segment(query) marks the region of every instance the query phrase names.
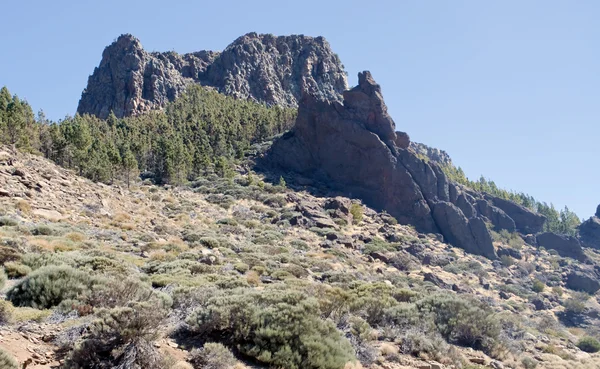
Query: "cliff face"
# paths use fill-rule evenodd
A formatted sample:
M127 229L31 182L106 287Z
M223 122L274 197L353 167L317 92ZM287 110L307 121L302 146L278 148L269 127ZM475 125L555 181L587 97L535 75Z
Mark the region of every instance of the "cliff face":
M544 218L516 204L508 206L497 199L469 191L449 181L437 163L420 159L410 145L407 133L397 132L395 123L388 114L379 85L375 82L369 72L359 73L359 85L343 94L344 103L321 101L307 95L301 102L295 127L275 142L263 160L262 165L317 180L348 196L362 199L369 206L387 211L401 223L414 225L421 233L441 233L447 241L470 252L492 258L496 255L486 223L491 223L496 229L519 230L536 233L539 221L543 225ZM512 219L508 212L515 215L516 219Z
M131 35L122 35L104 50L100 64L89 78L87 87L83 92L77 110L78 114L91 114L106 119L112 110L117 117L135 115L150 110L160 108L183 92L189 83L197 83L215 88L222 93L244 99L285 106L296 106L303 93L308 93L322 100L341 101L341 93L347 89L346 75L339 59L332 51L327 41L321 37L315 38L301 35L283 36L262 35L250 33L237 39L222 52L204 51L181 55L172 52L150 53L144 50L139 40Z

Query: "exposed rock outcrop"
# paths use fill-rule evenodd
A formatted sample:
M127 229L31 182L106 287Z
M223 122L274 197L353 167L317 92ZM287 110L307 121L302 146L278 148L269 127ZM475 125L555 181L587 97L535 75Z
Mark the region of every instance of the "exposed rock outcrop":
M359 73L359 85L344 93L344 103L321 101L309 95L305 96L300 105L295 127L275 142L261 164L315 179L351 197L361 198L367 205L387 211L403 224L413 224L420 232L440 233L452 243L470 252L492 258L496 257L490 234L483 219L473 212L466 214L451 200L450 191L457 198L463 193L450 183L438 165L421 159L411 150L397 144L399 139L394 122L387 112L379 86L368 72Z
M600 204L597 210L596 215L581 223L579 227L579 234L581 242L585 247L600 249Z
M342 92L347 89L346 75L340 60L323 37L311 37L300 35L278 36L249 33L237 39L222 52L203 51L180 55L174 52L150 53L144 50L139 40L131 35L122 35L104 50L100 64L89 78L87 87L83 92L77 111L81 114L87 113L106 119L112 110L117 117L134 115L162 107L183 92L190 82L213 87L222 93L239 98L284 106L295 107L304 92L323 100L340 101Z
M536 236L538 245L547 249L557 250L558 254L564 257L569 257L581 261L587 260L587 256L585 255L578 239L574 237L566 235L561 235L550 232L545 232Z
M421 156L426 157L430 160L435 162L441 165L453 166L451 158L444 150L442 150L428 146L422 143L410 142L410 147L416 154Z
M516 230L524 234L534 234L542 232L546 217L540 214L534 212L522 206L511 201L486 194L485 198L496 207L500 209L514 221L516 228Z
M573 270L567 275L566 280L566 286L571 289L586 292L590 294L595 294L600 288L600 267L596 266L595 268L591 267L577 267L577 270Z

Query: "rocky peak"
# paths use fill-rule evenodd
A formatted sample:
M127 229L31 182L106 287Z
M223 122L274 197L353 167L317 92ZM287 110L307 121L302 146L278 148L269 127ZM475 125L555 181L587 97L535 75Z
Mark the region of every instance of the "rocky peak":
M430 160L435 162L443 166L454 166L450 156L448 155L446 151L431 147L424 144L412 141L410 144L411 149L416 153L422 157L426 157Z
M137 38L128 34L121 36L104 50L101 62L89 79L78 106L78 113L95 115L104 119L112 112L119 117L134 115L153 109L161 108L181 94L189 83L196 83L212 87L225 94L239 98L292 107L296 106L303 93L307 93L321 100L342 101L342 92L347 89L346 75L340 60L323 37L310 37L302 35L278 36L250 33L238 38L222 52L202 51L181 55L174 52L146 52Z
M600 206L599 204L596 210L595 216L600 218Z
M345 109L350 118L364 123L366 128L370 131L378 135L382 141L387 143L395 141L396 136L395 131L395 124L393 120L389 115L387 111L387 107L384 102L380 85L375 82L369 71L365 71L358 74L358 85L352 89L343 93Z
M395 123L387 112L380 87L369 72L361 72L357 86L343 94L344 103L321 101L307 95L301 102L294 128L275 142L260 163L265 169L276 169L287 173L290 182L307 183L314 181L327 185L331 190L360 199L366 204L376 209L385 210L403 224L410 224L423 233L441 233L447 241L470 252L492 258L496 256L490 233L485 223L491 223L497 230L506 229L510 231L517 229L536 230L540 221L542 225L545 219L517 205L509 206L493 198L486 198L481 194L468 192L459 185L450 182L436 162L422 160L409 146L410 140L405 133L395 131Z

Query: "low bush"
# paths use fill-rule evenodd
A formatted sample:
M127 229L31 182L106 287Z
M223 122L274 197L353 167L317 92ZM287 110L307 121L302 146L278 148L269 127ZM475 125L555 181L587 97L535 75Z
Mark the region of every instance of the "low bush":
M16 250L10 247L0 246L0 264L2 264L11 261L16 261L20 260L21 256L21 254Z
M93 278L87 273L72 268L68 266L47 266L39 269L32 273L22 281L8 291L7 298L16 306L28 306L40 309L50 308L59 305L63 300L70 299L76 300L84 294L89 293L97 280Z
M352 216L354 225L355 224L357 224L361 222L363 218L363 209L361 205L357 203L352 203L350 208L350 212Z
M50 236L59 234L60 232L54 228L50 226L46 225L38 225L33 228L32 228L31 232L33 235Z
M495 342L498 338L500 333L500 325L488 306L477 300L464 297L452 294L442 293L438 293L426 297L421 300L417 301L416 305L422 316L431 318L438 332L449 341L458 344L480 349L489 349Z
M7 275L4 270L5 269L0 268L0 289L4 288L5 285L7 280Z
M533 369L537 367L538 363L536 360L528 356L526 356L521 359L521 363L524 369Z
M580 339L577 343L577 347L581 350L585 352L591 353L595 353L600 351L600 342L596 339L592 337L585 337Z
M536 279L533 281L532 290L535 292L539 293L543 292L546 286L543 282L537 279Z
M587 294L582 292L573 292L572 297L563 302L563 305L567 314L579 315L583 313L585 309L587 300L591 297Z
M3 325L11 322L12 320L12 313L13 307L10 302L4 300L0 300L0 325Z
M5 369L18 369L18 364L12 355L8 354L5 350L0 349L0 368Z
M167 367L164 359L151 343L157 338L159 329L166 315L166 311L151 303L143 302L136 302L124 307L119 307L111 309L101 309L96 314L96 318L87 329L89 333L82 342L78 343L70 353L65 361L64 367L69 369L88 368L136 368L159 369Z
M342 368L347 362L353 360L353 351L349 342L342 337L332 322L322 320L319 316L319 305L316 299L308 297L300 292L270 289L261 291L253 291L235 290L212 297L188 318L188 322L193 329L202 334L222 337L226 343L237 346L240 352L272 366L293 369L305 368L334 369Z
M0 217L0 227L7 226L15 226L19 223L17 221L12 218L6 217Z
M12 279L19 278L26 276L30 273L31 273L32 269L28 266L17 262L8 262L4 264L4 268L7 276Z
M219 343L207 343L201 348L192 350L189 357L188 361L193 365L194 369L228 369L236 364L236 359L228 348Z

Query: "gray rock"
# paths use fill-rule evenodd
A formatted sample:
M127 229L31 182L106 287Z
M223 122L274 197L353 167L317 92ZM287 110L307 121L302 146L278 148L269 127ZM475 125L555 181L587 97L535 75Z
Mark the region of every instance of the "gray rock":
M267 154L259 162L259 166L290 172L319 181L348 197L361 199L367 205L378 210L384 210L402 224L411 224L422 233L441 233L447 241L472 253L496 258L490 234L483 220L475 216L466 217L460 208L449 202L455 191L438 164L420 159L411 149L406 150L397 144L396 125L388 113L379 86L368 72L359 73L359 85L344 94L344 104L322 101L307 94L302 100L294 128L274 142Z
M598 216L594 216L589 219L581 223L579 227L579 234L581 242L584 246L596 249L600 249L600 219Z
M494 226L497 231L506 230L511 233L516 231L516 226L515 221L504 212L504 211L497 207L492 205L488 201L481 199L476 201L477 205L477 209L479 213L487 218Z
M112 110L117 117L135 115L154 109L161 108L181 94L190 82L213 87L219 92L238 98L291 107L296 107L303 93L308 93L322 100L341 101L341 93L347 89L346 76L341 62L324 38L299 35L278 36L250 33L238 38L222 52L203 51L180 55L174 52L150 53L144 50L139 40L131 35L123 35L104 50L100 64L89 78L87 86L83 93L77 110L78 114L91 114L106 119Z
M450 203L446 202L438 202L433 209L433 216L437 224L447 240L452 244L459 245L468 252L485 256L492 259L496 257L491 237L483 220L476 218L467 219L457 207Z
M538 245L547 249L552 249L557 251L559 255L566 257L570 257L580 261L584 261L587 260L580 243L577 238L570 236L557 234L550 232L546 232L536 236L537 242Z
M429 282L430 282L436 286L439 287L443 289L451 289L452 287L438 276L432 273L425 273L424 276L424 281Z
M547 310L552 309L552 304L548 301L543 298L538 296L538 297L533 298L531 302L534 306L536 310Z
M586 292L590 294L595 294L600 288L600 272L591 268L581 268L580 270L576 270L572 271L567 275L566 280L566 284L567 288L575 290L582 291Z
M443 150L438 149L430 147L424 144L415 142L410 142L410 147L416 154L421 156L426 157L430 160L439 164L443 166L453 166L452 161L449 155Z
M543 226L546 220L546 217L540 214L534 212L522 206L511 201L488 195L485 197L496 207L503 211L514 221L517 231L526 234L535 234L540 232L543 230Z
M521 260L522 259L522 255L520 251L515 249L511 248L498 247L497 252L498 256L500 257L505 255L517 259Z

